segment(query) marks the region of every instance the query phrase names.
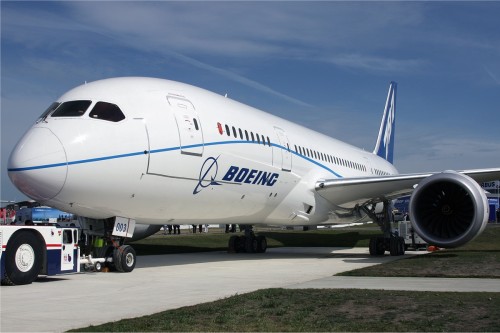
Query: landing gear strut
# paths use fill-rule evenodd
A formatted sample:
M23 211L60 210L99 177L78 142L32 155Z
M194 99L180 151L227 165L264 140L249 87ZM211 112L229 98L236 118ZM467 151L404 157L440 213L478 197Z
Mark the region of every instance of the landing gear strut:
M399 256L405 254L405 245L404 238L395 233L393 233L391 229L392 215L390 211L389 201L384 201L383 216L382 220L379 220L375 214L371 211L366 211L371 218L379 225L383 233L383 236L375 236L370 239L369 248L370 255L377 256L384 255L385 251L387 251L393 256Z
M244 229L245 235L241 236L231 236L228 243L228 253L262 253L266 252L267 248L267 241L265 236L256 236L253 231L253 227L250 225L242 225L241 227Z

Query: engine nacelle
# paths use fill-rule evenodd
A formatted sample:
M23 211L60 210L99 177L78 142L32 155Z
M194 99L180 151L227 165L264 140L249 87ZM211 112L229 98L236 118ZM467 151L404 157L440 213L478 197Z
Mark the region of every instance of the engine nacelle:
M130 240L133 241L139 240L147 237L154 234L160 230L162 226L160 225L152 225L140 224L136 224L133 236Z
M489 206L485 193L478 183L468 176L454 171L446 171L426 178L421 181L411 196L409 209L410 217L414 229L427 243L445 248L451 248L460 246L470 241L482 232L488 222Z

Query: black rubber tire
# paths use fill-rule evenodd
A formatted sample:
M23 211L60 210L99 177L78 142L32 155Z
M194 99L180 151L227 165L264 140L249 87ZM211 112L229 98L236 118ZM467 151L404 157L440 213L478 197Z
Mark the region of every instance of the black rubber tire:
M247 237L245 243L245 252L248 253L256 253L257 251L258 245L257 240L255 236L250 236L252 237Z
M370 255L375 256L380 256L385 254L385 245L384 243L385 241L383 237L377 236L379 237L372 237L370 238L369 249Z
M384 255L386 250L386 242L384 237L378 237L377 254L378 255Z
M400 255L400 245L399 238L395 237L391 237L390 240L390 252L391 256L396 256Z
M236 248L236 252L239 253L245 253L246 251L246 236L239 236L238 239L238 246Z
M372 237L370 238L369 247L369 252L371 256L376 256L377 254L377 237Z
M238 252L239 244L239 236L234 235L230 237L228 243L228 253L236 253Z
M136 264L137 258L135 251L130 245L123 245L115 249L113 255L114 265L117 271L122 272L130 272L134 269Z
M400 251L400 255L404 255L405 254L406 246L405 241L403 237L399 237Z
M265 253L267 249L267 240L265 236L257 236L257 253Z
M43 245L41 241L33 232L25 231L20 231L13 236L8 243L6 252L5 253L5 275L2 279L2 284L13 285L21 285L30 284L36 279L42 268L42 261Z

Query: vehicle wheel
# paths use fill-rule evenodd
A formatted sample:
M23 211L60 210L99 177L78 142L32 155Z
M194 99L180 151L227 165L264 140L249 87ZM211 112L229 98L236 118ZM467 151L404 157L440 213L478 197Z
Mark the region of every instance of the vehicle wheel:
M14 235L15 236L9 241L5 257L5 275L2 280L2 283L10 285L22 285L31 283L35 280L42 268L42 261L43 245L41 241L37 238L35 234L31 232L22 231Z
M136 255L135 251L131 246L127 245L123 245L115 249L113 254L113 258L116 270L122 272L131 272L135 268L136 260Z
M265 253L267 249L267 240L265 236L257 236L257 253Z
M101 262L96 262L94 266L95 271L97 272L101 272L103 268L103 266Z

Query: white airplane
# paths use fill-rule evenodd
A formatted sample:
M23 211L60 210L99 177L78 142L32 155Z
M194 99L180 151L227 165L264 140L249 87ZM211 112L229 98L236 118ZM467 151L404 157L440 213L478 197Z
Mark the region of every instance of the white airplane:
M489 206L484 192L477 183L500 178L500 168L415 174L399 174L393 164L395 117L396 83L391 82L377 141L373 152L368 152L286 120L197 87L177 82L152 78L127 77L108 79L85 84L67 92L48 108L14 148L8 164L9 177L21 192L43 204L79 215L91 236L105 238L110 249L115 243L123 244L124 236L109 236L112 230L127 228L134 222L150 225L179 224L239 224L245 226L245 236L233 236L229 242L229 251L264 252L267 246L265 237L254 235L251 225L326 225L337 223L375 221L383 228L384 236L372 238L369 253L376 255L388 250L393 255L404 254L404 245L400 237L391 233L389 203L394 198L412 193L410 208L411 221L417 233L428 242L441 247L456 247L469 241L481 232L487 223ZM376 216L376 206L384 206L382 220ZM127 252L135 265L135 252L127 247ZM134 267L122 267L126 272Z

